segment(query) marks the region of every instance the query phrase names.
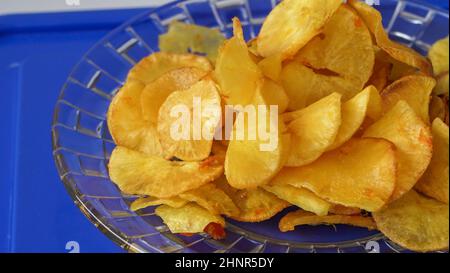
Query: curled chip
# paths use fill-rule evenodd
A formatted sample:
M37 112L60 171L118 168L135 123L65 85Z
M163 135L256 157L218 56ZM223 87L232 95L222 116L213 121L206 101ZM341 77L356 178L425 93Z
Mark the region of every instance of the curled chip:
M440 75L444 73L448 73L449 71L449 38L447 35L447 37L438 41L431 47L428 55L431 61L433 67L434 73L434 75Z
M204 79L185 90L172 92L162 105L159 111L157 128L162 146L164 150L165 155L169 158L175 157L185 161L196 161L205 159L210 155L213 139L216 129L220 124L222 112L221 99L216 85L211 79Z
M233 201L240 210L240 214L236 216L231 216L232 219L244 222L261 222L270 219L285 208L291 205L287 202L280 199L273 194L266 191L260 188L258 188L251 190L241 190L231 187L225 178L223 178L216 181L217 186L223 190Z
M367 137L383 138L393 143L396 147L396 156L398 164L396 185L391 200L396 200L412 188L423 174L429 165L432 155L432 138L430 128L417 116L412 108L404 101L399 101L394 107L379 120L368 128L362 136Z
M199 233L204 232L206 228L210 223L214 223L218 224L222 227L226 226L225 225L225 221L221 216L213 214L204 208L194 203L189 203L184 206L180 208L175 208L165 205L159 206L155 211L158 216L162 218L164 222L172 233Z
M179 69L171 70L154 81L146 85L141 96L141 105L144 118L147 122L150 122L156 125L158 120L158 113L162 105L169 95L175 91L179 91L187 89L197 82L207 74L207 72L196 68L181 68Z
M349 0L348 2L357 12L361 17L375 38L377 45L386 52L393 58L401 62L418 69L426 75L431 75L431 65L427 59L412 49L400 44L393 42L385 31L382 22L382 17L379 11L367 4L356 0Z
M212 71L212 66L208 59L204 57L191 54L178 54L162 52L156 52L141 60L137 65L133 67L129 73L127 81L139 81L144 84L148 84L157 79L164 74L172 70L185 67L194 67L206 71Z
M289 104L289 100L283 87L275 82L269 79L265 78L260 81L257 89L253 98L252 103L256 106L262 105L271 106L278 106L278 113L280 114L285 112Z
M218 29L212 29L207 27L175 21L170 24L167 33L159 36L159 47L161 51L173 53L197 53L206 55L209 60L215 62L220 45L225 41L225 38Z
M111 136L116 144L122 146L139 151L146 154L151 155L161 156L163 152L155 126L153 124L149 123L144 120L141 108L141 96L144 85L139 82L127 82L114 98L109 107L107 118L108 126Z
M435 119L432 125L433 145L433 155L429 167L416 186L416 189L424 194L447 204L449 203L449 127L441 119Z
M382 210L372 214L379 230L391 240L400 245L411 250L422 252L442 250L448 249L449 245L449 205L423 196L412 190Z
M231 135L231 139L229 143L225 161L225 174L227 179L231 186L240 189L253 189L257 187L268 183L273 176L275 176L285 163L289 152L291 139L289 134L282 131L282 122L278 122L278 113L272 113L268 110L264 112L259 106L256 112L251 110L255 107L251 107L248 112L242 112L238 114Z
M366 228L370 230L378 229L374 221L371 217L356 216L348 215L338 215L318 216L306 211L299 210L297 211L289 213L282 218L279 223L279 228L282 232L293 231L296 226L306 225L310 225L314 226L319 225L329 225L342 224L349 225Z
M130 209L133 211L138 211L138 210L153 206L163 205L167 205L174 208L178 208L182 207L188 203L188 201L181 198L177 196L169 198L161 199L163 198L147 197L140 198L136 200L131 204Z
M442 120L445 120L447 110L446 109L447 107L444 99L438 96L432 96L430 103L430 120L434 121L437 117L438 118Z
M382 92L383 104L383 111L387 112L401 100L405 100L414 111L425 123L429 123L429 106L431 93L436 84L436 81L430 77L418 75L412 75L401 78L390 85Z
M224 191L219 188L213 183L209 183L198 188L181 194L179 195L182 199L197 203L199 205L205 208L209 211L214 214L222 214L228 216L234 216L239 215L240 211L239 210L228 195Z
M269 57L273 55L280 54L285 59L293 56L315 36L320 33L322 28L341 5L342 1L338 0L317 0L313 1L305 0L284 0L271 11L264 22L258 37L257 44L259 55L265 57Z
M254 95L259 80L261 79L262 75L261 71L251 58L246 44L242 36L242 30L239 22L237 18L234 18L235 34L235 36L225 42L225 43L220 49L216 64L214 75L221 88L221 94L225 99L228 104L233 105L237 104L246 105L250 103Z
M288 127L289 132L291 132L291 148L288 160L286 166L294 167L306 165L314 161L318 158L326 151L329 146L333 144L338 133L341 123L341 94L334 93L329 96L301 110L291 113L287 113L284 117L285 121L293 118Z
M396 181L396 168L395 147L388 141L381 139L370 139L354 139L349 141L338 149L327 153L314 162L307 166L292 168L285 168L272 180L271 184L288 184L300 188L307 188L322 198L332 203L343 205L349 207L354 207L363 209L367 211L376 211L382 208L388 201L394 189Z
M263 187L265 190L274 194L281 199L293 204L306 211L309 211L322 216L327 215L331 206L330 203L320 198L309 190L302 188L297 188L293 186L286 184L282 184L281 183L274 185L268 185Z
M437 83L436 87L434 91L434 94L439 95L446 95L448 98L449 94L449 73L444 73L444 74L438 77L437 79Z
M346 5L341 5L324 27L320 35L315 37L299 51L295 58L296 61L306 66L319 70L328 70L351 83L357 89L361 90L370 78L374 66L375 58L375 53L373 47L371 34L364 23L354 11Z
M214 180L223 174L223 156L219 155L212 156L201 162L191 162L169 161L157 156L146 155L126 148L118 146L114 150L111 156L109 164L109 173L112 181L117 184L123 193L145 195L161 198L168 198L176 196L184 192L197 188Z
M340 205L332 205L330 208L329 212L332 214L339 215L361 215L362 211L361 209L352 207L348 207Z
M258 62L258 65L264 75L265 76L270 79L274 81L278 81L281 73L282 67L282 60L283 62L281 55L277 54L269 57L265 58Z
M342 105L342 112L341 110L342 121L337 135L332 145L326 150L332 150L337 148L349 140L355 135L361 127L367 116L371 120L378 120L381 115L382 109L382 101L377 89L373 86L369 86L353 98Z
M372 85L381 91L386 87L389 81L390 77L393 67L393 63L389 61L389 56L385 52L378 48L375 48L375 61L372 74L366 85L368 86Z

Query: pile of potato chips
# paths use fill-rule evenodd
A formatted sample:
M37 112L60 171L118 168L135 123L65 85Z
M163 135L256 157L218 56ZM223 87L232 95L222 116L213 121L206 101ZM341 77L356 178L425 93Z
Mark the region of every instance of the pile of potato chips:
M437 42L430 50L429 59L391 40L383 29L381 15L376 9L355 0L283 0L268 16L257 38L246 42L239 19L233 19L234 36L226 41L218 30L176 22L171 25L168 32L160 37L160 52L146 57L131 70L124 86L115 97L108 112L108 126L117 147L112 153L109 164L110 177L124 193L142 196L130 205L133 210L157 205L156 211L173 233L189 234L206 232L216 239L224 238L225 217L245 222L259 222L269 219L287 207L297 206L300 210L286 214L279 223L280 231L287 232L300 225L345 224L379 230L396 243L408 249L422 252L448 249L449 239L449 113L448 108L449 86L449 37ZM192 100L201 96L203 106L213 109L201 122L211 135L222 123L224 105L278 105L278 147L272 151L257 150L262 139L218 141L212 139L192 140L173 140L169 128L174 121L170 108L182 103L193 109Z

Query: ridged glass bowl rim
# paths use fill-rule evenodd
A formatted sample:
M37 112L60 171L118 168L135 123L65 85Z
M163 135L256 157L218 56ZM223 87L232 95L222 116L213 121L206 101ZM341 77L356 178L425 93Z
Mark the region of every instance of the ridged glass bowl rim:
M91 223L110 239L124 249L128 251L137 252L141 252L142 250L130 243L124 235L113 226L101 220L101 214L94 209L90 209L83 201L80 197L78 191L71 186L71 182L66 176L60 175L66 173L65 166L59 163L54 152L59 148L57 140L53 130L51 136L53 157L61 180L70 196L73 200L75 204ZM129 25L146 16L150 16L164 10L185 2L196 1L194 0L176 0L153 9L149 11L145 11L137 15L132 17L117 27L112 30L92 46L90 48L74 66L70 72L68 78L74 73L88 55L96 48L105 43L109 39L121 31ZM314 248L332 248L359 245L369 241L377 241L383 239L387 239L380 233L368 237L359 239L334 243L314 243ZM432 10L438 14L448 17L450 12L428 3L425 3L420 0L393 0L396 2L405 1L418 7L423 7ZM243 232L242 229L232 224L228 223L227 228L238 234L246 236L250 235L251 239L257 240L261 242L268 241L264 236L248 231ZM306 249L311 248L308 243L291 242L288 246ZM61 90L57 102L63 99L64 91L68 83L67 79ZM269 242L281 245L286 245L285 241L272 238ZM52 128L57 122L58 114L55 107L52 122ZM401 251L398 246L389 242L389 247L397 251Z

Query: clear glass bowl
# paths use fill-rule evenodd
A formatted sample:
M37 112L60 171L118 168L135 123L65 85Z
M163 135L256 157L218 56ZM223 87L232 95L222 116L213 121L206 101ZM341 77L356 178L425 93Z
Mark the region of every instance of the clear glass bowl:
M258 32L265 17L277 1L270 0L188 0L175 2L132 19L111 32L86 53L70 74L56 103L52 128L53 154L62 181L77 205L90 221L111 239L128 251L137 252L293 252L404 252L402 248L387 240L382 234L348 226L301 227L290 233L280 233L277 226L280 215L274 219L257 224L239 223L231 220L227 222L227 239L218 242L203 234L187 237L171 234L151 207L138 213L129 210L129 205L136 197L122 194L109 179L107 163L114 145L107 127L106 114L112 97L122 85L130 68L144 57L158 50L158 35L165 32L169 23L175 19L219 29L227 36L231 36L231 19L235 16L241 18L247 39L253 38ZM421 2L397 0L382 0L378 9L383 13L386 27L393 39L402 42L424 54L433 42L448 35L449 16L447 11L440 10Z

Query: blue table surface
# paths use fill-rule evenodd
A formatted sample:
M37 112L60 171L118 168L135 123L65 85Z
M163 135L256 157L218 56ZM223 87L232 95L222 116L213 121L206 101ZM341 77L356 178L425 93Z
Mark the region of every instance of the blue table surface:
M50 129L54 106L60 90L72 67L92 45L112 29L131 17L140 13L142 9L103 11L90 12L0 16L0 117L4 118L0 132L0 252L69 252L72 245L78 245L81 252L122 252L122 250L92 225L72 202L58 176L51 151ZM448 10L448 0L427 0Z

